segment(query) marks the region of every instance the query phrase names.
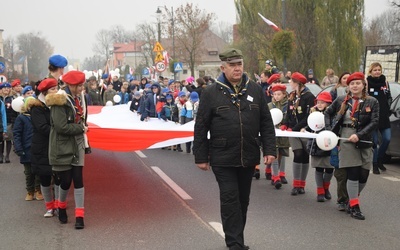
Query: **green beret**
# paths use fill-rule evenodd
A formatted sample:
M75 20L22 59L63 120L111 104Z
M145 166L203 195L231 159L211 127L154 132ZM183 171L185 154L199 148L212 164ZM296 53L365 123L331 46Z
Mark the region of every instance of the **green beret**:
M221 61L224 61L232 63L238 62L242 61L243 57L242 53L240 50L232 48L230 48L219 54L219 57Z

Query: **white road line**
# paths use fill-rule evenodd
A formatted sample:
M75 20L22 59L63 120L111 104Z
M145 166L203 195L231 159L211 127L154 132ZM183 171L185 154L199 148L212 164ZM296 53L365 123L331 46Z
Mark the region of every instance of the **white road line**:
M152 166L151 168L167 183L182 199L186 200L190 200L193 198L190 196L180 187L170 178L163 172L160 168Z
M225 235L223 231L222 224L218 222L209 222L210 226L213 227L216 232L223 238L225 238Z
M143 158L147 158L147 156L139 150L135 151L135 152L139 157Z
M382 177L382 178L392 181L400 181L400 179L395 177Z

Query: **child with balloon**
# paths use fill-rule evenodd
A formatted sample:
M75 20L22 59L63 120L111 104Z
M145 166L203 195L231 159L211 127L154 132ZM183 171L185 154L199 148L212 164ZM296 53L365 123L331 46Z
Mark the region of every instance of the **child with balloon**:
M280 189L282 185L288 183L285 177L285 160L283 157L289 157L289 148L290 146L288 137L276 137L277 158L272 162L272 177L271 184L275 186L276 189ZM278 128L282 120L283 115L285 115L287 111L287 97L286 86L283 84L275 84L272 88L273 97L271 102L267 104L271 112L271 114L275 126ZM281 115L280 119L275 119L275 110Z
M288 110L280 128L283 131L299 131L307 126L307 120L310 110L314 105L314 101L315 97L305 85L307 81L306 77L300 73L294 72L290 81L290 84L293 90L289 97L288 106ZM306 179L309 167L309 156L306 150L306 146L308 139L295 137L290 137L289 141L293 151L294 156L293 161L293 188L291 194L295 196L299 194L304 194L305 192Z
M360 209L359 200L360 195L366 184L372 164L373 157L372 140L372 133L378 127L379 117L379 104L377 100L371 96L367 96L366 81L363 72L355 72L348 77L347 82L349 89L349 93L345 96L340 96L329 106L325 112L326 125L332 125L332 131L341 136L339 155L339 168L345 168L347 172L347 181L346 185L349 198L349 207L348 211L354 219L365 220L365 217Z
M330 183L332 178L334 169L330 162L330 151L323 150L319 148L316 142L316 139L310 139L307 144L307 148L311 157L311 167L316 168L315 177L317 188L317 202L324 202L325 199L330 200L331 198L331 194L329 190ZM316 105L312 108L308 117L308 127L316 133L321 130L325 128L324 116L323 114L328 106L332 103L332 98L329 92L322 92L317 96L316 101Z

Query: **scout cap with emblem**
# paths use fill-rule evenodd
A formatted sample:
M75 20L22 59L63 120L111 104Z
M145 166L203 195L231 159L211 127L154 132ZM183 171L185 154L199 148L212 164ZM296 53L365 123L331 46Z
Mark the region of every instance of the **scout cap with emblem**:
M243 55L241 51L237 49L231 48L230 48L219 54L219 56L220 60L225 62L232 63L241 62L243 59Z

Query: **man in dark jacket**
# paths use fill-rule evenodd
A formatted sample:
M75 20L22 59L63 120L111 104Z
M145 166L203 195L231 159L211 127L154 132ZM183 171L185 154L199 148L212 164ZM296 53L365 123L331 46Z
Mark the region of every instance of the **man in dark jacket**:
M260 146L263 146L264 163L269 164L275 159L276 155L274 127L264 94L260 86L251 80L243 72L243 60L242 51L235 49L229 49L219 55L222 62L220 68L222 72L217 81L203 90L196 119L194 131L194 152L196 165L203 170L209 170L211 165L220 189L221 216L226 245L231 249L249 249L244 244L243 232L245 227L252 178L255 168L260 162ZM210 131L210 139L206 138Z

